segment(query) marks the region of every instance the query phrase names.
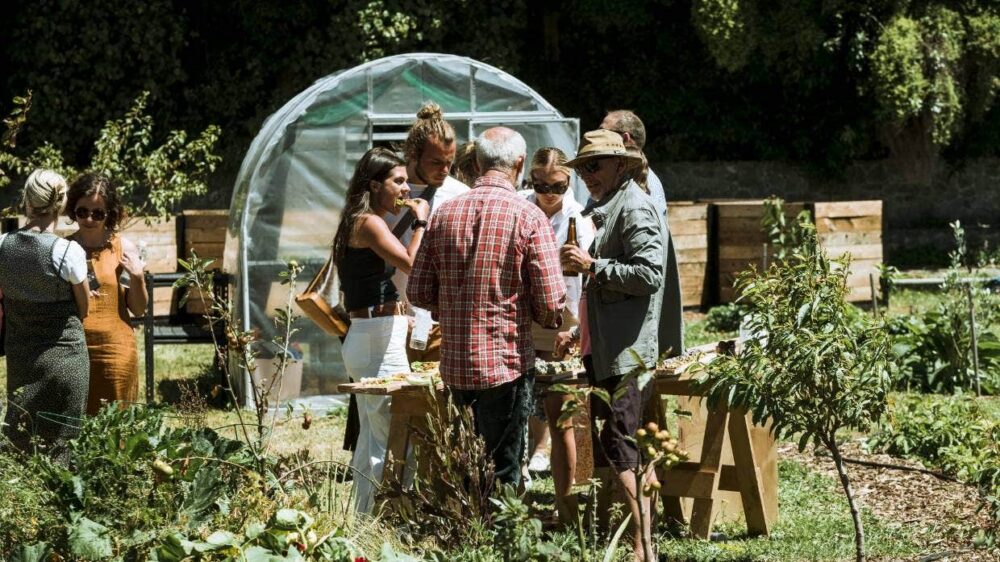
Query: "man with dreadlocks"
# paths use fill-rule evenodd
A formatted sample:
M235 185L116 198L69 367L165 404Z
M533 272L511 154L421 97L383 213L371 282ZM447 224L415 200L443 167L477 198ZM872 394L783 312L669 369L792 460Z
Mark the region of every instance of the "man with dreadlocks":
M407 163L410 191L410 197L425 199L430 204L431 216L445 202L470 190L468 186L448 174L456 157L457 143L454 129L444 118L440 106L433 102L427 102L421 107L404 143L403 150ZM407 352L410 361L440 361L440 330L438 324L430 321L430 313L412 306L408 309L415 322L408 341ZM413 215L404 209L395 215L387 217L390 227L405 246L408 242L411 232L409 225ZM394 281L404 295L408 277L399 272Z

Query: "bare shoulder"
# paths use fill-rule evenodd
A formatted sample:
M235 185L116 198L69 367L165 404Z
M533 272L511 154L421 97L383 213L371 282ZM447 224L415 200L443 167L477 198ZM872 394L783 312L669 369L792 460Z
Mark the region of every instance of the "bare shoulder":
M371 246L372 242L385 233L390 231L385 221L376 215L370 214L363 214L357 218L349 245L357 247L367 247Z

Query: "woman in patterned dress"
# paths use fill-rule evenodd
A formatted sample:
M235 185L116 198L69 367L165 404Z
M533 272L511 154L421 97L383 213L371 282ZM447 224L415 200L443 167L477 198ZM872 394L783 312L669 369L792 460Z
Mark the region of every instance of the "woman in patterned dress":
M145 265L135 244L118 234L126 214L115 184L109 178L89 172L75 180L69 189L67 215L81 227L70 238L81 245L87 254L88 274L92 279L91 310L83 325L90 357L90 388L87 403L87 415L95 415L105 403L118 402L120 407L138 399L138 357L135 337L129 314L140 316L144 314L147 300L143 269Z
M31 450L33 438L42 450L62 464L68 461L67 441L77 435L87 396L89 377L89 365L82 324L89 307L84 250L77 244L54 235L55 224L66 203L67 193L66 179L51 170L35 170L26 181L22 201L28 221L22 229L0 236L0 289L4 303L5 344L7 367L7 408L3 433L14 448L26 452Z

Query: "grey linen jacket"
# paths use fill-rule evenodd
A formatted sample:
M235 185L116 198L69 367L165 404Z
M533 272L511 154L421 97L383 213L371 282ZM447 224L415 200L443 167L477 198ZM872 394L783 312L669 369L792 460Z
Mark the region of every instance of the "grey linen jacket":
M588 327L590 335L592 360L597 380L628 374L640 364L629 349L633 349L647 366L653 367L660 352L659 334L667 253L664 218L656 211L651 198L631 180L626 186L608 195L595 205L592 215L596 229L595 238L588 252L596 261L594 266L595 276L589 279L586 286Z

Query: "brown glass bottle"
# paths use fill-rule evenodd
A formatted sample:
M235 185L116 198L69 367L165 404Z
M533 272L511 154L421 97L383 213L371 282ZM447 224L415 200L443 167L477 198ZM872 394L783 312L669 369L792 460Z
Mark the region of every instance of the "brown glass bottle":
M576 219L575 217L570 217L568 225L567 238L565 242L566 245L579 246L577 238ZM563 275L569 277L574 277L579 274L576 272L563 269Z

